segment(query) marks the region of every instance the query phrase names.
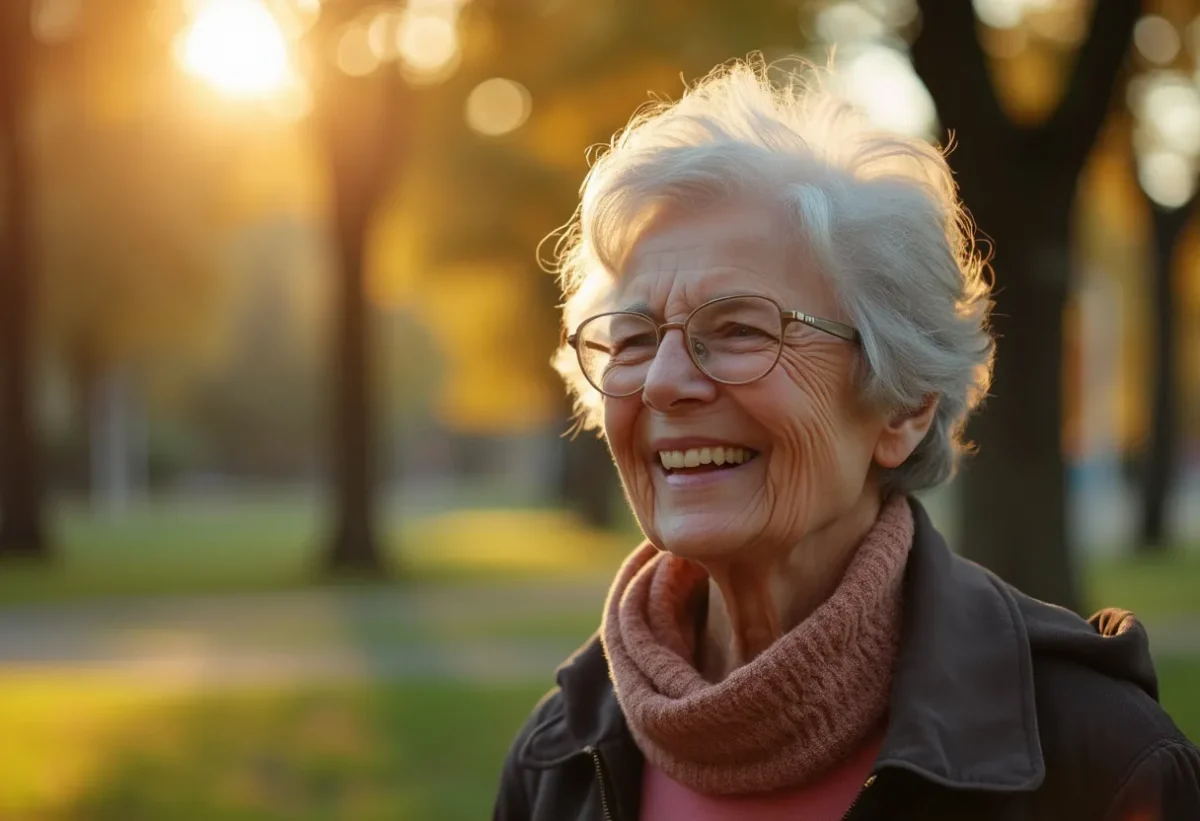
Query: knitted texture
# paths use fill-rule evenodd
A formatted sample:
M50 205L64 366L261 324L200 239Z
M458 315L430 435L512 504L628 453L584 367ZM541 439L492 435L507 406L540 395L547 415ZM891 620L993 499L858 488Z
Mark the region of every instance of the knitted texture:
M638 746L649 761L678 782L706 795L753 794L800 785L820 776L849 757L878 726L886 711L901 629L903 575L913 536L913 519L907 500L898 494L887 501L833 594L805 619L753 660L715 684L704 679L694 666L695 601L708 583L707 573L697 564L644 544L625 561L613 584L606 604L602 636L617 697Z

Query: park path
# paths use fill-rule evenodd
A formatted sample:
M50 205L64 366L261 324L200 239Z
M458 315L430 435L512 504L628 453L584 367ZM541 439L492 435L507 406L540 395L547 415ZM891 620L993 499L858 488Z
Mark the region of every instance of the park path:
M259 593L135 598L0 607L0 682L46 673L92 675L153 687L196 688L280 683L378 680L462 680L488 683L550 681L554 668L582 642L593 619L597 625L608 579L592 578L557 581L427 585L403 588L327 588Z
M448 680L486 683L549 682L555 667L576 648L599 616L608 582L607 577L554 581L424 585L404 588L326 588L247 594L132 598L0 607L0 683L46 673L97 676L155 688L203 689L230 686L387 680ZM1148 622L1155 655L1200 655L1200 615Z

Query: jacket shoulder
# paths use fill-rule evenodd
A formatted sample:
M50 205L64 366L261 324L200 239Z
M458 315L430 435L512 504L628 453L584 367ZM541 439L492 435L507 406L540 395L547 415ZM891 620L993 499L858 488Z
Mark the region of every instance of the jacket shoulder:
M1079 818L1110 818L1115 806L1129 801L1121 795L1127 784L1137 783L1132 795L1143 795L1161 768L1193 774L1183 780L1183 788L1195 791L1196 751L1144 684L1096 667L1077 657L1034 647L1033 670L1038 731L1047 773L1042 790L1059 807ZM1136 815L1126 816L1151 819L1200 818L1200 803L1194 803L1190 815ZM1183 765L1177 767L1170 759L1182 755Z
M563 717L564 703L561 688L555 687L543 696L535 706L513 740L503 762L499 786L493 812L493 821L516 821L532 817L532 802L537 794L540 771L529 767L523 761L525 752L535 732L556 722Z
M1200 818L1200 750L1183 740L1166 739L1148 748L1130 768L1119 783L1115 799L1104 821L1123 821L1130 818L1142 818L1164 821Z

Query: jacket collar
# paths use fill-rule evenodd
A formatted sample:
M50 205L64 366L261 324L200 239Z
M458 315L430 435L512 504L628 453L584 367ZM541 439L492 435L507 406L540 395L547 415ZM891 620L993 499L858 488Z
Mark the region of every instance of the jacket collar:
M1024 618L1010 589L989 571L952 553L918 501L911 500L915 525L914 542L906 571L902 638L891 695L891 713L876 767L906 768L936 783L955 788L1013 792L1033 790L1044 780L1045 768L1038 734L1031 652Z
M915 524L914 544L906 568L902 638L892 690L888 725L875 768L906 769L936 783L953 788L1011 792L1033 790L1043 782L1045 770L1037 729L1031 654L1023 616L1011 591L990 572L952 553L918 501L911 500ZM563 706L533 731L520 753L526 765L546 768L590 750L633 743L614 693L601 642L597 634L557 671Z

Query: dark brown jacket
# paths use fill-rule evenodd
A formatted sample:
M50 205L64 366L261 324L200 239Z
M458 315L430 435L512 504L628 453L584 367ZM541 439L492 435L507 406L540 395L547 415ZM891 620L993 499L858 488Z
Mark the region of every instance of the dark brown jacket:
M1179 731L1157 702L1157 684L1144 630L1130 613L1107 609L1086 622L1071 613L1026 597L982 568L953 554L914 500L915 537L905 577L905 622L885 738L870 782L846 817L855 821L1051 821L1200 821L1200 752ZM613 691L601 643L595 637L558 670L558 687L543 700L517 738L505 762L493 819L497 821L639 821L643 759L632 739Z

